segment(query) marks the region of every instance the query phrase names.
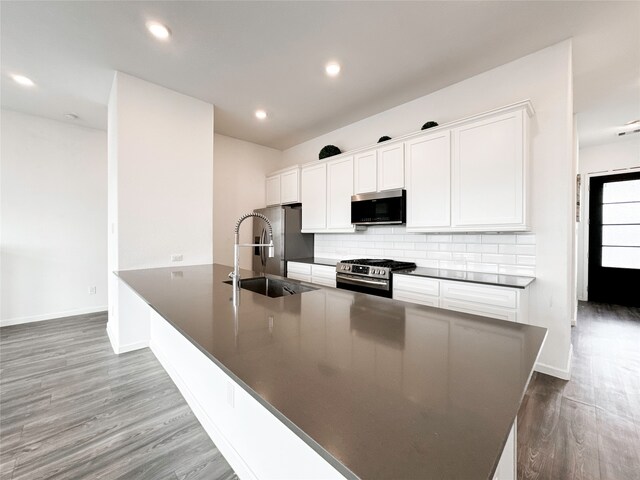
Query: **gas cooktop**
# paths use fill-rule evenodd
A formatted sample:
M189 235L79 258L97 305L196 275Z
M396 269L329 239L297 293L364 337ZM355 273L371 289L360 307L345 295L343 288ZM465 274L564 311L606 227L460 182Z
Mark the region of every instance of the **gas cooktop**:
M376 267L388 269L392 271L404 269L416 268L416 264L412 262L406 262L396 261L388 259L354 259L352 260L343 260L338 263L340 264L355 265L359 265L372 267Z

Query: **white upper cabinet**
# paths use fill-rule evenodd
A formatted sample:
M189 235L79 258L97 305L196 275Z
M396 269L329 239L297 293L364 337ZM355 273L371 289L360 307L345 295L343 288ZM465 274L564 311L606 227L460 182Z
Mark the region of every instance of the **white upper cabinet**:
M266 178L266 206L279 205L281 202L281 194L280 190L281 186L281 178L279 174L274 175Z
M315 165L304 167L301 172L302 206L302 232L309 232L322 231L326 230L327 224L327 163L319 163Z
M297 203L300 203L300 168L298 166L274 173L266 178L266 206Z
M300 183L300 172L299 168L296 168L281 174L281 204L299 203L300 201L299 187Z
M449 130L418 138L406 142L406 178L407 200L407 231L436 231L450 228L450 215L451 143Z
M327 229L355 229L351 222L351 196L353 195L354 183L354 158L350 156L339 160L331 161L327 163Z
M453 129L452 186L452 225L458 230L525 230L527 226L526 204L527 186L527 167L528 149L527 134L528 116L524 108L509 112L488 117Z
M401 189L405 187L404 168L404 145L401 143L391 145L387 147L382 147L378 149L378 167L377 190L380 191L394 189Z
M377 161L377 150L371 150L365 152L359 153L354 156L354 193L356 194L373 192L377 191L377 176L378 172Z
M359 153L354 156L354 194L360 194L393 189L404 188L405 183L404 178L404 145L399 143Z

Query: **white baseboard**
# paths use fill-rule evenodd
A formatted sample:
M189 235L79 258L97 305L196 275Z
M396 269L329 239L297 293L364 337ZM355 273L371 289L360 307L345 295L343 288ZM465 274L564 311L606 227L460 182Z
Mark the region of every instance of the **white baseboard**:
M105 312L109 309L106 305L104 306L70 310L52 313L36 315L32 316L18 317L0 320L0 327L44 321L80 315Z
M149 342L143 341L133 343L125 345L120 345L117 337L110 328L110 324L107 322L107 334L113 350L117 354L121 354L140 349L144 348L149 347Z
M559 378L565 380L570 380L571 376L571 371L573 351L573 346L571 343L567 363L565 368L562 369L538 362L535 366L535 371Z
M198 401L185 382L159 347L152 340L149 345L151 350L176 385L192 411L211 439L234 470L240 479L247 480L257 480L257 476L254 473L216 425L206 412L206 410Z

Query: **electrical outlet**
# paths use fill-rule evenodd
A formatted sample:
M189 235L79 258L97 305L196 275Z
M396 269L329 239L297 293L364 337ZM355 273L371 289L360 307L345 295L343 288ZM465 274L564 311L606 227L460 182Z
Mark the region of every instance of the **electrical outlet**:
M177 254L175 255L171 255L171 261L174 262L178 262L183 260L183 255L181 254Z
M88 293L91 295L95 295L96 293L96 286L90 286L88 289Z

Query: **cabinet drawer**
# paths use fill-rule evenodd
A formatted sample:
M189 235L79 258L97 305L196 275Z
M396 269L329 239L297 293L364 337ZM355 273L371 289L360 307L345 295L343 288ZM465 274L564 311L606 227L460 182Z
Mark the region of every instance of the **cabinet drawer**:
M335 283L336 270L335 267L333 267L322 265L317 265L315 264L311 266L311 275L314 277L320 277L332 279Z
M478 315L488 317L515 322L517 322L517 314L516 310L509 309L462 301L440 299L440 308Z
M413 294L438 296L440 292L440 281L436 279L403 275L393 275L393 289L394 293L400 291Z
M312 266L311 264L292 262L287 262L287 273L295 273L310 276L312 272L311 268Z
M398 290L394 288L393 295L393 299L398 300L429 306L435 307L439 307L439 298L438 296L416 293L402 290Z
M334 278L330 278L319 276L312 276L311 279L311 283L336 288L336 284L335 275Z
M482 305L494 306L506 308L517 308L517 293L514 289L471 284L459 282L442 282L442 298L446 300L460 300L466 302Z
M292 279L306 282L311 283L311 277L310 275L306 275L293 272L288 272L287 277Z

